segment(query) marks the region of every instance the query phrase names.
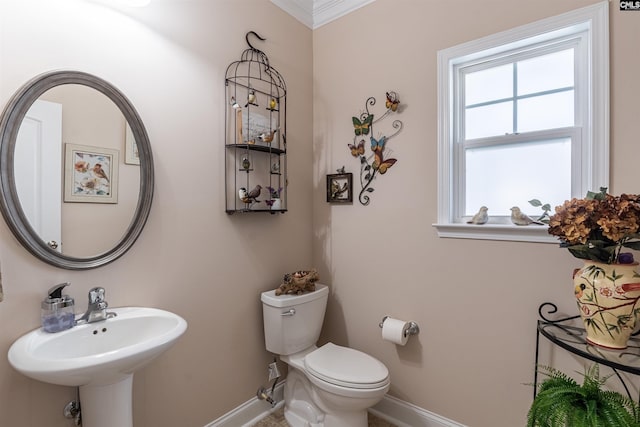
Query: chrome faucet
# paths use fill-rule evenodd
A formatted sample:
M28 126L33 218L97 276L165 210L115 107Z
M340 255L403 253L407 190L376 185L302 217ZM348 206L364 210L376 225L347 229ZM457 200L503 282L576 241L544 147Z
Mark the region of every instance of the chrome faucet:
M107 312L108 303L105 300L105 289L101 287L93 287L88 294L88 307L86 312L81 317L77 319L76 323L80 324L83 323L91 323L105 320L111 317L115 317L118 313L111 312Z

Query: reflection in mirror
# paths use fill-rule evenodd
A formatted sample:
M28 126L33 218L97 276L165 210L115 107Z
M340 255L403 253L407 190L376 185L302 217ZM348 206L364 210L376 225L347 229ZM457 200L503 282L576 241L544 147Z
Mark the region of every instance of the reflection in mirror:
M16 187L20 203L31 226L45 243L51 242L54 250L75 257L83 257L99 255L111 249L125 233L134 214L138 197L140 175L139 166L124 163L125 157L127 124L124 116L115 104L103 94L89 87L75 84L68 84L55 87L47 91L35 101L23 120L17 137L14 162ZM90 147L86 151L93 153L111 150L123 154L111 172L118 175L110 179L100 175L106 166L101 156L91 156L86 153L79 153L76 161L63 155L75 146ZM68 190L80 194L71 201L62 198L66 186ZM107 195L118 194L114 204L109 196L103 203L100 193Z
M10 229L23 246L36 257L50 264L67 269L89 269L109 263L121 256L131 247L143 229L150 210L153 194L153 162L149 140L143 124L135 109L124 95L104 80L86 73L71 71L55 71L38 76L25 84L9 101L0 119L0 209Z

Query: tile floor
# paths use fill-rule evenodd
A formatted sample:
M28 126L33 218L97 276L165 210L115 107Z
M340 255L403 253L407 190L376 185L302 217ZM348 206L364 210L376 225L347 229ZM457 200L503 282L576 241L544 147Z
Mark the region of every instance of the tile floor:
M259 421L254 427L289 427L289 425L286 421L283 413L283 409L281 407L280 409L271 414L267 417ZM396 426L369 413L369 418L368 423L369 427L396 427Z

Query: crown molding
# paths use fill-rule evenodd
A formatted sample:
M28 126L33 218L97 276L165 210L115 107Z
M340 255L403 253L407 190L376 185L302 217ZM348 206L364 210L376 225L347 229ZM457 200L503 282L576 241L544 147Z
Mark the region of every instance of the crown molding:
M313 21L313 0L272 0L270 1L308 27L312 29L314 28Z
M313 30L325 24L341 17L376 0L313 0Z
M270 0L276 5L308 27L312 29L316 29L325 24L341 17L376 0Z

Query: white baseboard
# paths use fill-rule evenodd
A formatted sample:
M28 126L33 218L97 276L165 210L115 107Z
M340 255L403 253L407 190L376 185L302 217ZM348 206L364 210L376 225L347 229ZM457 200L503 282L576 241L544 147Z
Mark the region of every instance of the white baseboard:
M386 395L381 401L368 411L380 418L384 419L400 427L465 427L464 425L443 417L439 415L422 408L389 395Z
M400 427L466 427L461 424L445 418L412 404L391 396L386 395L381 402L369 409L371 413ZM274 396L278 404L273 408L266 402L255 397L237 407L221 417L203 427L249 427L279 408L283 405L284 380L275 387Z
M273 408L269 403L254 396L253 398L237 407L221 417L206 425L205 427L250 427L260 420L281 407L284 403L283 397L284 391L284 381L276 385L274 392L274 400L279 403Z

